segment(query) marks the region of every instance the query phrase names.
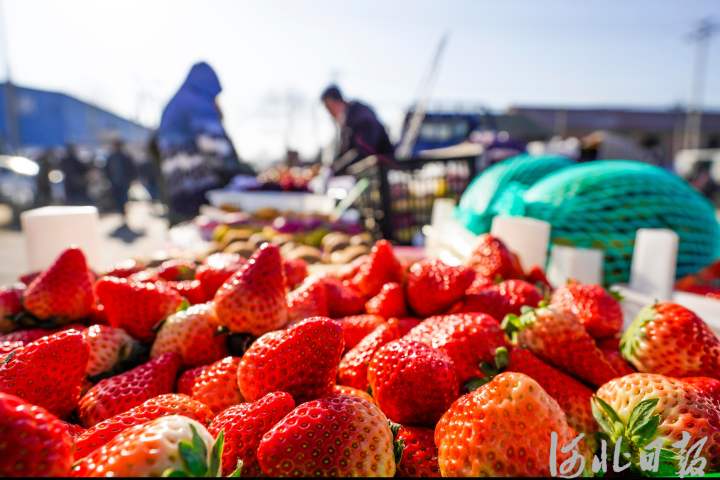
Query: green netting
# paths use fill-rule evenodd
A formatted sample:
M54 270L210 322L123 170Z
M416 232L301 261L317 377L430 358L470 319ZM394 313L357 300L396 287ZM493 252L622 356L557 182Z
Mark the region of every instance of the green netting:
M515 190L513 201L506 201L496 213L527 216L547 221L552 225L551 243L604 250L605 257L605 283L624 282L628 280L635 235L638 228L665 228L674 230L679 235L678 276L695 272L716 258L720 233L713 206L682 179L660 168L639 162L618 160L592 162L569 167L546 176L525 190Z
M475 233L486 233L490 228L492 220L498 210L509 210L508 202L512 203L517 197L516 192L520 189L525 189L543 177L562 168L573 164L572 160L566 157L553 155L534 156L527 154L523 154L505 160L490 167L472 181L463 195L456 210L456 215L467 228Z

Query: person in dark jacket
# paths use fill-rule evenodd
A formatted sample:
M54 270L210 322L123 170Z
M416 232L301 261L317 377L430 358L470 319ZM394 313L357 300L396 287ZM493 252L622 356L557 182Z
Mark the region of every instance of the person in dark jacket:
M393 155L393 146L384 127L371 107L357 100L346 101L337 85L331 85L325 89L321 95L321 101L338 126L340 131L339 145L333 167L334 174L342 173L347 167L365 157L372 155Z
M60 167L64 176L64 184L66 199L67 203L76 205L88 202L86 173L88 172L88 167L78 158L74 144L68 144L65 149L65 154L60 160Z
M124 150L123 140L117 139L113 141L111 152L107 159L106 166L106 171L111 184L111 190L116 207L122 215L124 225L127 225L127 216L126 207L128 200L128 192L132 182L137 177L137 169L132 159Z

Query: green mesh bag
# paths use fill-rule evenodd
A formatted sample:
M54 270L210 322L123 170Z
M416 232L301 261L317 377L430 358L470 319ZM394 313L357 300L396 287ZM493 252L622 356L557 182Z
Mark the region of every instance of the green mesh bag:
M604 250L605 257L604 277L607 284L628 281L635 236L638 228L664 228L674 230L679 236L677 275L681 276L695 272L715 259L719 240L719 230L713 206L681 178L660 168L639 162L620 160L606 160L577 165L548 175L527 189L514 191L514 201L504 203L502 214L537 218L552 224L551 243Z
M477 234L489 231L492 221L498 209L507 210L506 202L512 202L517 196L515 192L528 187L548 174L573 164L572 160L566 157L553 155L532 156L528 154L524 154L509 158L490 167L472 181L462 196L455 214L470 231Z

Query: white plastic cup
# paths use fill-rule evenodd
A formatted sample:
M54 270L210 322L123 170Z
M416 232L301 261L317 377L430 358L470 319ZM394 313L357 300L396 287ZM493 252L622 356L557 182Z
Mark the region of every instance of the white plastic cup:
M677 260L679 237L674 231L667 229L638 229L636 235L630 277L630 289L649 295L659 300L667 300L671 298L674 287Z
M92 206L49 206L22 212L21 217L21 223L26 245L28 271L34 271L43 270L50 266L62 251L71 246L76 246L82 249L90 266L99 267L103 265L98 209Z
M570 247L568 246L555 245L552 249L547 272L548 279L552 285L559 286L564 284L569 280L575 280L582 283L591 284L602 284L603 278L603 254L602 250Z
M495 216L492 221L491 234L501 240L512 251L518 255L522 266L526 270L535 265L544 267L547 259L547 250L550 236L551 226L548 222L526 217Z

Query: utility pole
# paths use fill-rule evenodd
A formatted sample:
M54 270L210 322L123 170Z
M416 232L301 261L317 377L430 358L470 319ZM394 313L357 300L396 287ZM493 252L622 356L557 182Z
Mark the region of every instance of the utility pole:
M684 138L684 149L700 148L701 132L701 121L703 106L703 97L710 40L714 34L720 32L720 24L716 23L712 18L707 17L700 20L694 30L688 35L688 39L695 43L696 47L690 103L688 107Z
M4 94L5 100L4 104L5 134L4 148L9 152L13 152L20 146L19 133L19 129L17 113L17 102L15 88L12 81L7 34L4 9L4 0L0 0L0 49L4 59L6 78L4 89Z

